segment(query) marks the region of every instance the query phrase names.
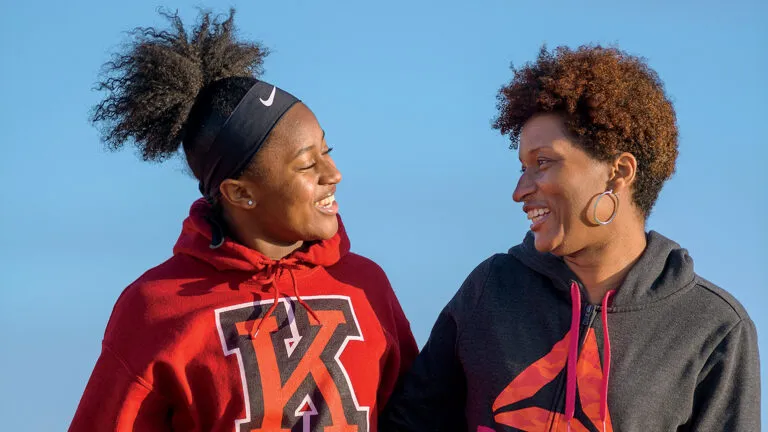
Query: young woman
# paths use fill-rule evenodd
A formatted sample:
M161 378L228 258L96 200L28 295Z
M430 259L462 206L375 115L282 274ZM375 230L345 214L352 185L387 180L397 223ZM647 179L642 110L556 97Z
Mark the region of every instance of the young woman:
M424 432L429 431L756 431L760 429L759 362L755 327L743 307L728 293L699 276L687 251L657 232L646 232L645 222L665 181L674 171L678 145L675 114L658 77L644 61L616 49L588 46L573 50L563 47L549 53L544 48L536 61L514 71L514 79L500 91L497 128L511 137L513 148L518 148L522 171L513 195L531 222L530 232L521 244L478 265L438 318L429 340L391 403L383 430Z
M169 260L148 271L126 289L118 299L106 329L103 348L69 430L74 431L375 431L379 412L401 374L418 352L411 331L385 274L374 262L350 252L350 244L337 213L336 188L341 179L321 128L311 110L286 91L256 79L266 52L260 45L235 40L232 11L224 22L205 12L196 27L187 32L178 16L171 15L172 30L137 29L132 44L106 65L107 75L100 87L108 94L96 109L93 120L103 126L104 139L114 150L129 142L137 144L145 159L160 160L173 155L181 145L205 198L194 203Z

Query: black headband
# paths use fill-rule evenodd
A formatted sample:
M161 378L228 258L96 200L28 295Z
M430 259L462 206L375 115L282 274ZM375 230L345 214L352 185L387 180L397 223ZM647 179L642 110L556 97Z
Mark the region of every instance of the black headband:
M205 156L201 158L201 178L199 187L202 194L210 200L219 196L219 187L222 181L240 174L247 166L255 154L261 147L271 131L283 115L295 104L299 101L296 97L273 85L258 80L245 95L228 118L212 143Z

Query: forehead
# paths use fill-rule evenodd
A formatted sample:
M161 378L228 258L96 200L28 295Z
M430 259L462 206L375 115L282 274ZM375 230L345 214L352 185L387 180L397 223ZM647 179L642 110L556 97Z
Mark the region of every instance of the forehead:
M541 114L533 117L525 123L521 131L519 151L521 156L541 148L546 148L561 147L566 144L571 144L569 138L567 137L562 119L558 116L554 114Z
M270 144L264 149L271 152L291 154L305 147L313 145L319 145L323 137L323 132L313 112L305 105L301 103L297 103L281 118L270 134Z

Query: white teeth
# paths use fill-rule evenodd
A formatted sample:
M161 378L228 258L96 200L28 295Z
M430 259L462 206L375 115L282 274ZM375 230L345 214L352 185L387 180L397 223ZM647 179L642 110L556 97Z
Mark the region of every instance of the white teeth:
M527 219L535 221L540 220L543 216L550 213L550 210L547 208L540 208L532 210L531 210L527 212Z
M335 201L335 195L331 195L331 196L325 198L317 202L316 203L315 205L319 207L328 207L332 205Z

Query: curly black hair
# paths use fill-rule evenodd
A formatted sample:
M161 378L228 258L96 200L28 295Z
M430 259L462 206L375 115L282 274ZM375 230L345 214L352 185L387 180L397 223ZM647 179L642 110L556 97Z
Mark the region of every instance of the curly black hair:
M102 140L110 150L118 150L128 142L138 147L143 160L161 162L177 153L182 142L190 169L199 180L203 173L195 172L197 158L204 156L213 139L239 102L263 72L262 65L268 50L259 43L238 40L233 22L235 10L231 8L226 19L201 9L195 25L187 32L178 14L160 10L160 14L170 22L171 29L160 29L139 27L130 32L131 40L104 65L96 90L106 91L106 96L93 110L90 121L100 129Z
M510 83L502 87L497 96L499 114L492 126L503 134L509 134L512 148L517 148L523 126L532 116L541 113L554 113L562 115L569 133L588 154L601 161L609 161L622 152L632 153L637 158L638 168L636 181L633 187L633 200L647 219L664 183L674 172L678 149L678 132L675 111L656 72L647 65L645 59L630 55L616 48L606 48L599 45L586 45L574 50L561 46L550 52L543 45L536 61L513 70L514 76Z

